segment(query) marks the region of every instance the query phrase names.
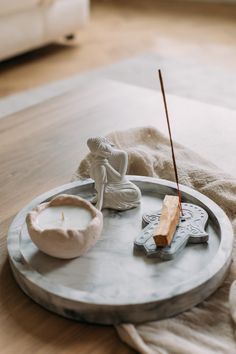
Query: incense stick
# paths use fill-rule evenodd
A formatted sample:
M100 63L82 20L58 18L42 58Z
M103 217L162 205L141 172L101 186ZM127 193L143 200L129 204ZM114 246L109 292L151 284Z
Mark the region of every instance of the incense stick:
M170 122L168 112L167 104L164 87L161 71L162 70L158 69L159 78L161 89L164 105L167 122L168 129L170 142L171 147L172 157L175 175L179 200L179 205L182 216L183 216L183 212L181 202L181 195L180 191L179 186L178 174L177 169L175 156L173 143L171 131Z

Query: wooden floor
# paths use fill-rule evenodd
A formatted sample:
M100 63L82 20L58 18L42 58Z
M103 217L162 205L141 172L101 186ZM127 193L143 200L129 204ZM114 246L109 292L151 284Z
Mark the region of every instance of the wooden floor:
M220 66L235 69L236 65L236 6L229 5L194 3L163 0L164 1L152 0L92 0L91 15L91 22L78 34L77 45L72 47L57 45L50 46L15 58L4 62L0 63L0 97L8 95L41 85L111 63L143 52L152 51L165 55L177 57L192 57L201 65L211 62Z
M163 0L92 0L91 21L78 35L78 45L73 47L55 45L32 52L4 62L0 63L0 97L2 97L73 75L148 51L153 51L166 56L192 58L200 65L211 62L220 67L225 67L235 72L236 62L236 6L229 5L197 4ZM22 293L13 280L7 260L6 235L13 213L20 209L19 203L24 203L42 190L46 190L68 179L63 173L68 173L73 168L60 163L54 158L54 167L44 161L43 169L38 168L39 156L31 147L35 144L34 136L28 135L33 142L29 149L25 149L25 144L19 144L20 150L16 152L7 139L1 141L5 148L12 151L13 159L7 154L3 156L5 164L13 164L11 173L6 169L2 169L8 181L14 187L14 180L20 182L26 189L20 198L11 203L14 194L6 195L6 201L12 205L11 214L5 203L4 215L2 213L1 233L0 237L3 241L0 246L1 262L2 261L0 294L1 312L0 327L3 334L0 338L0 347L4 349L4 353L12 354L16 352L27 354L57 353L79 352L84 353L101 353L101 348L105 354L117 353L122 354L135 353L119 340L114 328L79 324L48 313L32 302ZM35 173L39 172L36 183L31 170L23 167L28 165L25 159L18 158L22 152L27 155L28 151L36 154L34 160ZM15 137L23 141L17 125L10 119L2 120L2 124L7 124L8 133L11 138ZM76 160L70 154L70 158L63 157L66 164ZM27 175L35 183L28 183L27 189L26 180ZM42 144L42 149L47 148L49 140ZM70 144L63 144L62 148L69 149ZM52 144L55 153L60 153L60 149L55 149ZM53 135L54 129L46 130ZM11 134L11 129L15 129L15 135ZM30 145L27 138L23 143ZM44 180L40 178L40 173L44 175ZM45 172L47 166L49 178ZM23 305L24 311L18 311ZM63 172L58 173L63 165ZM36 123L36 130L40 128ZM22 121L26 120L23 114ZM14 165L16 160L19 166ZM18 302L14 301L17 296ZM6 132L5 127L2 132Z

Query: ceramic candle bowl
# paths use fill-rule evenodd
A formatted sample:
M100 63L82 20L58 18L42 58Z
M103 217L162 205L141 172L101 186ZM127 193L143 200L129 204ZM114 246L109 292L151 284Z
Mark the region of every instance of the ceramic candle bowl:
M67 259L77 257L88 251L96 242L100 237L103 225L103 214L95 208L91 203L77 196L67 195L63 194L58 196L57 196L50 201L39 205L27 215L26 222L29 234L32 240L41 251L51 256Z

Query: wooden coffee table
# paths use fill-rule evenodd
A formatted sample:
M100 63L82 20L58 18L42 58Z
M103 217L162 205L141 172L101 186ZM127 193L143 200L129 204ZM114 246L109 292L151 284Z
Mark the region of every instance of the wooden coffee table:
M112 81L105 80L86 84L74 91L49 100L13 115L0 120L0 168L1 204L0 208L1 226L0 230L1 244L0 267L1 271L0 314L0 352L5 354L24 353L46 354L75 353L92 354L117 353L122 354L135 352L120 341L113 327L107 327L82 324L65 319L46 311L23 294L14 281L7 259L6 242L6 234L14 215L34 197L52 188L69 181L79 162L87 152L86 141L89 136L104 135L113 130L122 129L145 125L153 125L165 133L166 127L161 97L158 92ZM199 153L232 174L236 175L234 160L235 147L234 132L236 127L234 111L168 95L174 139Z

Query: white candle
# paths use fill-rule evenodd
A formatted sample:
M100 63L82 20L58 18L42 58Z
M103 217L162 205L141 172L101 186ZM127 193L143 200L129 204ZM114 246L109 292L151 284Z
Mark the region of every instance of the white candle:
M66 205L56 206L48 207L43 210L38 214L37 219L37 224L42 230L49 229L54 229L58 228L67 229L73 229L80 230L85 229L88 225L92 218L91 212L83 207Z
M97 241L101 235L103 224L103 214L95 208L92 204L80 197L73 195L61 194L47 202L40 204L27 214L26 221L29 234L32 240L39 249L45 253L58 258L68 259L80 256L89 250Z

